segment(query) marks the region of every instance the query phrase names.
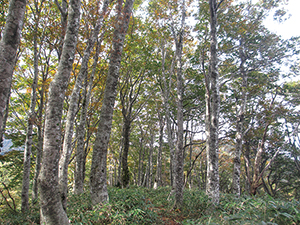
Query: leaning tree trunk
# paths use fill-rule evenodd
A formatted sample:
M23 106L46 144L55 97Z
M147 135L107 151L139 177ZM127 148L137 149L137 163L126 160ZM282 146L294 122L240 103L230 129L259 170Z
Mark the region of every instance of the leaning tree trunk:
M90 188L92 204L96 204L106 202L108 201L107 182L106 174L107 172L106 166L108 142L109 142L112 124L113 111L116 95L116 89L118 82L120 65L121 61L124 41L128 28L133 6L134 0L127 0L122 11L123 0L118 0L118 13L116 19L116 27L113 36L112 44L113 46L110 56L110 61L104 94L103 103L102 103L100 119L96 138L93 149L92 161L90 177Z
M74 123L76 113L77 109L77 104L82 85L84 79L87 75L88 65L91 53L98 38L98 35L102 26L103 22L104 14L105 16L107 10L109 1L106 0L103 6L102 13L98 20L93 33L91 37L88 41L87 46L84 52L80 70L76 80L75 85L72 92L68 110L65 131L64 139L63 148L59 163L59 190L61 197L64 209L66 210L67 204L67 198L68 186L67 188L68 180L68 167L70 158L72 151L72 142Z
M69 224L68 218L64 210L61 202L58 184L58 169L59 156L61 145L61 122L65 92L69 82L70 72L71 74L75 53L80 17L80 8L81 4L80 0L70 0L69 5L67 28L61 57L56 75L50 85L46 113L45 121L44 140L42 166L39 178L40 199L41 215L41 224Z
M24 19L26 8L26 0L11 0L9 6L8 14L6 18L6 24L4 29L3 36L0 42L0 137L2 138L3 121L4 113L6 106L7 100L10 93L12 77L14 69L16 59L16 55L20 40L21 31L23 26ZM1 138L0 143L2 145L2 140Z
M210 36L211 40L210 51L210 68L209 75L206 79L206 117L205 121L206 127L206 135L207 165L207 180L206 191L207 195L211 198L213 203L218 204L219 202L219 180L218 157L218 148L219 118L220 105L219 82L219 77L217 65L217 4L216 0L209 0L210 10L210 29L211 27Z
M33 125L35 121L35 109L37 96L36 89L37 91L38 75L39 71L38 70L38 62L39 58L37 42L37 32L34 36L34 76L32 85L32 89L30 105L30 109L27 122L26 138L25 143L24 157L22 189L21 198L22 203L21 205L21 209L23 212L29 209L29 185L30 181L31 155L32 144L33 140L32 139ZM35 27L35 31L38 31L37 30L39 23L37 19Z

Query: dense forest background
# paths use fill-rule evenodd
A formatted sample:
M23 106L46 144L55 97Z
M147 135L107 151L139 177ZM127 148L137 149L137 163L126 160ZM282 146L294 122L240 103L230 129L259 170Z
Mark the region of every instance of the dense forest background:
M300 200L299 87L299 36L286 40L268 30L262 22L271 12L278 24L288 18L283 6L287 1L275 0L248 1L222 0L181 0L175 1L153 0L148 1L118 0L57 0L53 1L35 0L2 0L0 7L0 30L1 44L5 44L10 15L13 10L13 4L26 3L24 18L14 22L23 26L13 60L13 73L11 82L1 78L1 86L5 83L7 88L1 88L1 113L0 192L1 209L26 212L40 206L40 221L45 224L69 224L72 217L68 212L77 197L89 198L91 206L102 205L102 214L107 210L103 205L113 200L121 188L131 190L122 194L132 196L145 192L160 195L169 201L176 213L183 210L189 196L201 196L212 207L230 208L222 202L223 194L232 194L232 203L242 201L243 196L264 196L289 202ZM299 209L293 205L294 214L289 214L296 224L300 220Z

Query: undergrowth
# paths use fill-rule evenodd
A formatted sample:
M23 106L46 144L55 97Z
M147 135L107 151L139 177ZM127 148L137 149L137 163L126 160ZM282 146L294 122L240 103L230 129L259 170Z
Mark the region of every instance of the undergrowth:
M92 206L89 194L88 192L78 195L71 195L68 199L68 209L67 213L71 224L77 225L94 224L171 224L211 224L222 224L227 225L244 224L295 225L300 224L300 206L298 200L286 201L273 198L269 196L261 196L257 197L243 196L237 199L235 196L226 194L221 195L220 204L216 206L211 205L208 198L203 191L197 190L185 190L183 207L179 210L173 210L173 199L167 200L171 188L160 188L156 190L136 187L132 187L127 189L109 188L109 194L110 198L109 203L104 205ZM21 213L19 210L13 211L8 207L0 212L0 224L25 224L39 224L39 209L37 204L26 213Z

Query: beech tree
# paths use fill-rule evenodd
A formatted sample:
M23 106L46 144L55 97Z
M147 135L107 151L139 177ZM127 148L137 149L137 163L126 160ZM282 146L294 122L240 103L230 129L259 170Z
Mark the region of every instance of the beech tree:
M7 104L7 100L9 96L10 92L12 77L16 60L16 55L20 40L21 33L23 26L27 0L11 0L9 4L8 14L6 18L6 22L5 27L2 38L0 42L0 139L0 143L2 146L2 139L3 135L2 133L4 112Z
M108 142L109 142L112 124L113 109L116 96L116 89L118 82L120 65L121 61L124 41L128 28L133 6L134 0L129 0L124 3L123 0L118 0L117 5L117 10L116 25L113 36L112 47L110 55L110 61L108 73L106 80L106 83L101 111L100 120L96 137L95 144L94 142L90 180L90 187L92 203L95 204L107 202L109 198L107 190L106 166Z
M43 151L43 163L39 177L39 181L41 213L41 223L44 224L70 224L69 223L66 213L63 208L61 200L59 196L58 181L58 166L61 141L61 121L65 92L67 88L75 56L75 51L79 26L80 10L81 3L80 0L71 0L69 3L68 12L67 27L61 56L57 72L53 80L50 85L46 112Z
M219 80L218 64L217 47L217 11L222 1L218 3L216 0L209 0L210 14L210 65L209 74L206 75L205 79L206 91L205 95L206 101L206 116L205 120L206 134L206 141L207 163L207 178L206 193L212 200L215 204L219 204L219 173L218 164L219 156L218 158L219 138L219 121L220 103Z

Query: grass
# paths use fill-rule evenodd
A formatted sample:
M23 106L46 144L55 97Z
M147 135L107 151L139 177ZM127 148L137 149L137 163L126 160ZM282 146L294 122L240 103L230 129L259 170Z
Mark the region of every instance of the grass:
M185 225L198 224L222 224L226 225L245 224L294 225L300 224L300 206L298 201L285 201L267 196L252 197L248 196L243 196L237 199L233 195L225 194L221 194L220 204L215 207L211 205L209 200L203 191L197 190L186 190L184 194L184 202L181 210L173 211L173 200L166 201L171 189L164 187L156 190L136 187L132 187L127 189L109 188L109 193L110 199L109 204L98 206L92 206L88 192L80 195L70 195L68 199L68 209L67 213L71 223L75 225L96 224L165 224L172 225L181 224ZM8 207L0 213L0 224L39 224L39 210L37 206L31 208L29 212L24 214L19 211L12 212Z

